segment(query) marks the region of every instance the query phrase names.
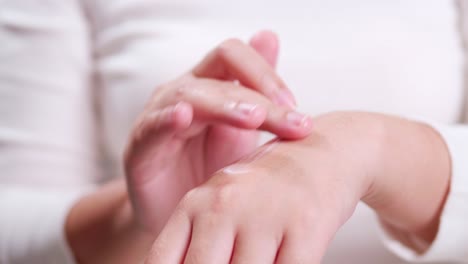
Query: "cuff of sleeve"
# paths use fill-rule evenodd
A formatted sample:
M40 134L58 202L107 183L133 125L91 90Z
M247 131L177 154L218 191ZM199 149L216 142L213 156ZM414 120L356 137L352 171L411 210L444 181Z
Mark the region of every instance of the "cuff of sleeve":
M65 222L69 211L78 198L83 194L80 192L73 192L45 190L38 190L9 186L0 186L0 208L2 215L0 223L0 263L26 263L49 264L75 264L75 260L71 251L68 245L64 230Z
M419 254L404 245L382 229L381 233L384 243L391 251L405 260L414 262L449 261L466 261L468 258L468 230L467 226L468 220L468 126L455 126L431 125L437 131L438 131L447 144L451 158L452 171L450 189L441 217L439 230L435 240L427 251L423 254Z

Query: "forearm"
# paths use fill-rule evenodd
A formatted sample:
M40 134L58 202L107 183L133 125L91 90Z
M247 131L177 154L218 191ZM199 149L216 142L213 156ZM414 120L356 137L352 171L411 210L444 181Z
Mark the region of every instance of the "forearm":
M77 260L79 264L98 263L110 263L114 264L123 263L138 263L138 261L143 259L151 244L153 238L142 231L134 220L131 206L127 197L127 193L125 184L123 180L118 180L101 188L94 193L79 200L71 210L68 216L66 224L66 230L67 238Z
M427 125L395 117L380 114L360 112L336 112L316 117L314 133L303 142L297 144L308 143L311 147L308 153L312 154L325 145L336 159L334 166L343 166L349 168L346 173L349 180L347 184L356 189L360 199L367 203L378 215L385 227L402 242L420 252L426 250L437 234L441 210L449 189L450 167L450 159L448 151L443 140L437 132Z
M378 154L379 158L375 164L375 181L363 198L366 203L377 212L384 226L398 239L403 243L419 252L424 252L435 238L438 230L440 215L448 193L451 172L450 155L443 139L434 129L424 124L397 118L385 116L376 116L382 123L384 132L381 137L382 147Z

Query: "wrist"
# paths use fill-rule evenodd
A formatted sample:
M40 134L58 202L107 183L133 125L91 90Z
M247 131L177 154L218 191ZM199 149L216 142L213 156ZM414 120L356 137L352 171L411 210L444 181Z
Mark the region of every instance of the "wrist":
M342 164L347 169L346 173L350 179L356 191L356 198L359 200L372 196L379 173L382 153L386 143L385 138L386 130L384 122L373 113L359 112L333 112L317 117L314 122L315 126L314 130L322 135L329 144L332 152L337 164Z
M335 208L334 213L338 212L336 224L340 226L349 219L359 201L369 193L372 188L378 165L378 157L382 144L383 126L378 119L374 118L373 114L356 112L332 112L314 118L314 132L304 140L287 142L286 146L277 152L282 153L291 153L298 150L294 155L298 158L299 163L291 167L302 168L308 172L305 185L310 184L309 188L321 183L323 174L327 175L323 180L324 184L328 185L331 178L335 177L333 187L337 188L339 195L331 195L330 208Z
M450 170L450 155L443 139L434 129L427 125L400 118L380 114L353 112L336 112L319 117L315 122L316 131L325 135L329 142L333 142L334 156L350 170L346 172L357 185L348 184L357 190L357 196L376 212L383 225L390 234L404 244L418 252L424 252L435 238L438 230L440 216L449 190Z

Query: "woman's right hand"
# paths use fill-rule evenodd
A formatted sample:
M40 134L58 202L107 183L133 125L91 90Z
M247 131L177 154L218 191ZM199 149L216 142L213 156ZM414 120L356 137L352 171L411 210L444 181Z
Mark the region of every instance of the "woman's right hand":
M248 45L238 40L227 40L217 47L199 64L190 72L178 79L158 88L149 101L134 128L126 151L125 162L127 181L131 200L139 222L144 228L156 234L162 227L182 196L188 191L204 182L216 171L232 163L254 150L257 144L258 129L268 131L282 138L298 139L307 136L311 130L311 121L307 116L294 111L295 103L293 96L284 83L276 74L274 68L278 51L278 41L275 35L269 32L261 32L254 37Z

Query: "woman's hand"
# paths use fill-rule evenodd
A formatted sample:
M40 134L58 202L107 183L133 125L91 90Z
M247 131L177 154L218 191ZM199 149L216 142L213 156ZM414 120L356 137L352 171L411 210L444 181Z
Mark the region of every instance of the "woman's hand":
M371 153L356 153L337 142L336 133L320 127L321 119L314 120L314 133L306 139L297 141L273 141L261 147L257 152L242 160L217 172L208 182L188 193L181 202L155 243L146 263L189 264L223 264L258 263L273 264L319 263L330 240L338 229L351 215L360 198L367 191L370 179L364 172L371 164ZM357 144L349 140L347 147Z
M278 47L276 36L268 32L261 32L251 40L250 47L237 40L226 41L206 57L194 70L175 81L160 87L149 102L134 130L126 154L127 185L122 181L118 180L77 201L67 216L66 237L78 263L139 263L146 255L154 239L154 235L163 225L175 205L186 191L205 181L213 172L253 150L256 145L257 129L267 130L285 138L301 138L310 132L310 121L307 117L293 111L294 99L272 67L276 62Z
M153 246L146 263L189 264L266 263L320 263L330 241L338 229L352 214L359 200L362 199L375 209L386 225L396 227L399 231L431 241L447 190L449 170L448 154L442 140L430 127L417 123L383 115L364 113L332 113L317 118L314 122L314 133L304 140L273 142L261 147L256 153L218 172L206 183L188 193L183 199Z
M276 62L278 47L276 36L268 32L262 32L252 39L249 46L237 40L229 40L223 43L213 51L189 73L174 81L159 87L151 98L134 129L126 153L125 164L130 196L139 221L146 228L155 233L161 228L182 196L189 190L206 181L214 172L251 152L257 145L258 129L269 131L283 138L297 139L306 136L312 127L309 118L292 110L294 106L294 99L282 80L277 76L272 65Z

